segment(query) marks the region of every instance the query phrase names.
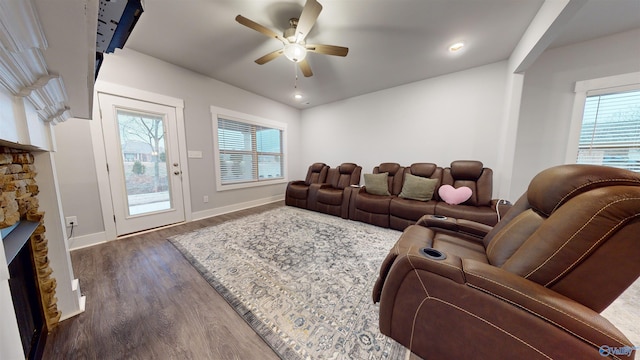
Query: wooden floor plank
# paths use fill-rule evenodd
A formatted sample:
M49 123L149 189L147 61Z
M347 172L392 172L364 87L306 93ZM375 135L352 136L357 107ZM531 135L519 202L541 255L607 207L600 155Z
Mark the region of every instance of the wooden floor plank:
M280 202L247 210L133 236L84 249L73 251L71 257L75 275L79 279L83 294L87 296L86 312L62 322L47 338L43 359L277 359L278 357L268 346L200 275L165 238L284 205Z

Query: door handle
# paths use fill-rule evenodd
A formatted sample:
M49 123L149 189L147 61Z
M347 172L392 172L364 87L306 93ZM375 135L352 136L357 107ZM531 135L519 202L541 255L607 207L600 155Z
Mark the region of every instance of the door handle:
M174 171L174 175L180 175L181 172L179 171Z
M176 167L180 164L177 163L173 163L173 166Z

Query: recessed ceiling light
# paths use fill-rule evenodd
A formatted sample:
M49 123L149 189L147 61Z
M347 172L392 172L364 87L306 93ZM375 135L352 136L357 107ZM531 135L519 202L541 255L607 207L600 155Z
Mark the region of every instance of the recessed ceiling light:
M452 52L456 52L462 49L465 45L465 43L463 42L457 42L451 45L450 44L449 51Z
M294 99L297 100L302 100L303 96L301 93L295 93L294 95Z

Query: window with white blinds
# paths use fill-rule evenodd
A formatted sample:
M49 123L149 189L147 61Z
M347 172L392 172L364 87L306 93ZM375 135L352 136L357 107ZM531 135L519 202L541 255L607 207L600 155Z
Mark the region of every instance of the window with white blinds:
M218 161L218 182L224 190L224 185L251 185L276 180L284 180L284 148L283 144L284 128L272 127L256 123L255 121L245 120L214 114L214 124L217 128L216 139L216 154Z
M630 91L592 96L587 96L584 109L582 125L579 141L577 163L603 165L627 169L640 173L640 90Z

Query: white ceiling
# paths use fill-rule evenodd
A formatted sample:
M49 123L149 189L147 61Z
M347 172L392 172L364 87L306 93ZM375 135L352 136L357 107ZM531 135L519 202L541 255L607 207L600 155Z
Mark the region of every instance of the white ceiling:
M281 43L237 23L234 18L240 14L279 33L287 27L289 18L298 17L304 5L304 0L273 1L267 0L145 0L143 13L125 47L191 70L274 100L302 109L404 84L507 59L541 6L542 0L319 0L324 8L307 39L307 43L338 45L350 48L346 58L311 53L307 56L314 75L308 79L299 74L298 87L306 94L302 102L292 98L296 72L295 65L282 56L264 65L257 65L254 60L281 47ZM551 46L561 46L640 27L640 0L590 0L574 17ZM463 51L454 54L448 53L448 45L461 39L467 44Z

